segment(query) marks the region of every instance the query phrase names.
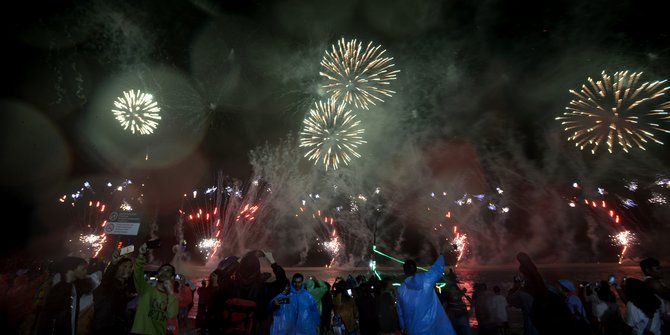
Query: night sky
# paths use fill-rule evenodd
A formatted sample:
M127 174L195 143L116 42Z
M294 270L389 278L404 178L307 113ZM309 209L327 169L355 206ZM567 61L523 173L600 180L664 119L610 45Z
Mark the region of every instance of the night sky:
M641 82L670 79L670 29L663 1L405 1L401 0L333 1L106 1L27 1L2 14L2 139L0 179L5 227L19 232L4 235L3 255L56 248L69 224L68 215L59 208L58 198L81 187L82 182L131 179L138 185L145 182L144 203L156 211L164 237L173 236L171 226L184 193L215 183L217 170L241 181L260 174L288 201L275 207L268 229L282 231L270 245L306 245L317 232L289 223L290 212L304 195L340 183L352 194L367 193L379 186L386 200L379 243L400 255L430 259L444 248L429 237L437 219L426 214L430 193L448 191L451 205L464 194L496 194L496 187L505 191L499 206L510 208L507 214L483 210L460 212L459 230L467 233L473 245L465 257L474 263L512 262L514 253L522 249L547 262L615 262L620 247L610 245L610 235L623 230L635 232L639 243L631 248L630 257L668 257L669 213L666 204L648 201L655 196L669 196L667 187L654 182L670 176L668 147L651 142L640 149L610 154L602 147L594 154L576 148L557 120L573 97L569 92L605 71L611 75L618 71L643 72ZM367 110L355 110L366 129L366 145L360 148L361 157L334 174L302 158L298 148L287 149L300 131L303 119L315 102L329 98L323 89L320 63L325 51L342 38L381 45L400 72L390 86L397 93ZM140 136L123 130L111 114L112 102L123 91L135 88L154 93L163 117L154 135ZM370 235L369 216L354 224L342 217L341 235L350 244L342 262L359 263L368 245L352 237ZM285 166L252 159L251 151L265 146L299 154ZM615 224L596 209L568 207L569 199L607 201L623 220ZM293 261L292 254L315 253L317 246L289 247L282 256ZM295 170L289 181L270 178ZM669 134L655 133L660 142L670 142ZM637 206L628 208L620 204L631 198ZM640 187L633 192L628 186L633 180Z

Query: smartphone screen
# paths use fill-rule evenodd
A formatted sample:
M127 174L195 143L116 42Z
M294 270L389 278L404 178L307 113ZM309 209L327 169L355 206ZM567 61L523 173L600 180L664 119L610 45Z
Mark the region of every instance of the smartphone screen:
M609 277L608 281L610 285L614 285L615 283L615 276L614 274L610 274Z
M119 255L123 256L124 255L131 253L134 251L134 245L127 245L129 246L122 247L120 250Z
M348 295L352 296L352 290L351 289L347 289L347 291Z

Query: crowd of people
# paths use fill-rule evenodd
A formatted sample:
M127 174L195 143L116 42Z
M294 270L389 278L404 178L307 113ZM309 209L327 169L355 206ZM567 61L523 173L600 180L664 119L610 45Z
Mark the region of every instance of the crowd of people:
M333 283L296 272L289 278L284 268L276 263L271 252L255 250L240 256L228 256L197 286L168 263L158 266L155 271L147 273L147 244L142 244L135 257L121 256L117 251L109 262L75 257L66 257L46 268L0 275L0 303L4 333L32 334L174 334L293 334L346 335L385 334L512 335L507 310L516 309L522 313L522 334L578 334L598 335L621 334L667 334L670 323L670 289L664 282L660 261L649 257L640 262L641 278L622 278L619 282L604 280L592 283L561 279L554 283L545 280L529 256L524 253L518 253L519 273L506 293L496 284L490 290L485 283L475 283L469 293L461 284L453 269L445 265L441 255L428 270L418 272L414 260L406 260L403 265L404 277L365 275L338 277ZM273 274L261 272L261 261L269 263ZM197 311L194 319L189 319L190 311Z

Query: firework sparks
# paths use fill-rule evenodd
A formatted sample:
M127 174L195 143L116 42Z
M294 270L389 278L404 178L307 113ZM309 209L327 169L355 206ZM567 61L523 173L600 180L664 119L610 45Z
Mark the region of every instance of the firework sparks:
M455 250L458 254L455 267L457 267L458 263L461 259L466 249L467 243L467 235L465 234L461 234L458 230L457 226L454 226L453 231L455 237L454 238L452 242L454 246Z
M90 181L85 181L82 187L72 193L63 195L57 200L62 204L67 206L67 216L73 225L77 227L76 237L72 237L70 241L79 241L79 244L73 243L68 246L77 250L70 250L85 257L97 257L107 246L107 236L103 231L108 222L109 211L133 211L133 207L142 203L143 195L140 189L130 189L133 184L131 180L125 178L115 186L112 182L107 182L104 188L96 188Z
M111 110L124 129L125 130L130 129L133 134L136 132L143 135L152 134L158 125L158 120L161 120L160 111L161 110L151 94L144 93L139 90L123 91L123 96L118 97L114 104L116 108Z
M327 267L332 266L340 255L340 251L344 249L342 242L338 236L334 217L326 214L332 210L322 210L319 206L321 202L321 196L318 194L309 194L307 198L301 200L301 205L298 209L298 213L295 215L298 220L302 221L306 224L312 225L313 230L316 235L317 244L322 246L323 250L329 254L331 260ZM328 204L329 200L323 200Z
M661 194L656 192L652 192L651 196L648 200L649 203L654 204L664 205L667 204L667 200L666 197Z
M373 47L371 41L364 50L362 44L355 39L347 41L343 38L338 41L337 46L333 45L330 52L326 51L321 63L324 71L319 74L328 79L328 83L322 86L326 91L331 94L333 99L349 104L353 104L358 108L369 109L369 104L376 105L375 101L383 102L382 96L391 97L395 92L386 88L391 80L395 80L399 70L394 70L393 57L384 57L385 50L381 49L380 45Z
M637 85L642 72L629 74L628 71L616 72L612 77L602 71L602 80L595 81L588 77L590 86L583 85L579 92L572 90L569 91L579 99L572 100L563 116L555 118L565 126L564 131L572 133L568 140L574 141L576 146L583 150L586 146L591 146L593 155L601 143L606 143L609 152L613 153L615 140L625 153L635 145L644 151L649 140L659 144L664 144L655 137L654 131L669 133L660 123L670 121L670 117L667 111L670 107L670 102L664 92L670 88L664 85L665 81L646 82Z
M304 156L314 161L315 165L321 162L326 168L338 169L341 163L348 165L353 157L360 158L361 156L356 150L358 146L367 142L362 139L364 129L360 127L360 121L355 119L355 115L350 110L345 111L345 104L336 104L336 100L330 99L326 102L317 102L303 123L303 129L300 133L300 146L309 149Z
M625 254L631 245L635 243L637 237L631 231L625 230L615 235L611 236L613 245L617 246L621 246L623 248L619 256L618 264L621 264Z
M332 267L335 262L338 256L341 249L341 244L338 238L338 236L334 236L333 238L328 241L321 243L323 247L331 256L332 257L330 263L326 266L328 267ZM335 233L335 231L332 232Z
M106 240L106 235L104 234L98 235L90 234L88 235L80 235L79 240L84 246L86 248L90 248L92 252L92 257L97 257L99 253L103 247Z
M217 180L217 185L208 188L203 192L194 191L190 194L184 194L184 202L182 206L190 208L179 210L184 215L186 228L193 231L199 243L198 247L205 256L206 260L214 259L217 255L224 252L234 254L238 254L243 250L247 249L246 243L260 243L267 235L262 227L256 224L259 215L263 215L263 205L265 197L270 193L269 189L265 183L261 183L256 179L246 183L236 180L225 181L220 171Z
M200 241L197 245L197 246L200 251L200 252L204 254L205 259L209 259L210 255L213 255L218 248L220 247L221 243L218 239L214 238L207 238L200 240Z

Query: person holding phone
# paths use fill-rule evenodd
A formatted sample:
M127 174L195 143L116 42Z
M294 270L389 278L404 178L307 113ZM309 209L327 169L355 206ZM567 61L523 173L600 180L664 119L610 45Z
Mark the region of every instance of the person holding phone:
M337 335L343 335L349 333L357 332L359 329L358 319L359 321L359 313L358 308L354 299L347 291L348 290L347 282L343 280L339 280L333 286L333 312L332 331Z
M297 311L296 306L291 304L291 291L288 283L286 283L284 289L273 299L268 307L272 313L272 322L269 334L274 335L287 334L291 334L295 332L295 320L297 317Z
M168 334L167 327L168 319L173 319L177 317L178 313L178 302L177 297L174 292L175 268L169 263L164 264L159 267L156 275L157 281L155 286L150 285L144 278L144 267L146 263L147 243L143 243L139 248L139 254L135 261L133 276L133 281L138 293L138 304L132 329L132 334L161 335Z
M610 274L608 280L609 285L615 285L616 283L616 278L614 274Z

